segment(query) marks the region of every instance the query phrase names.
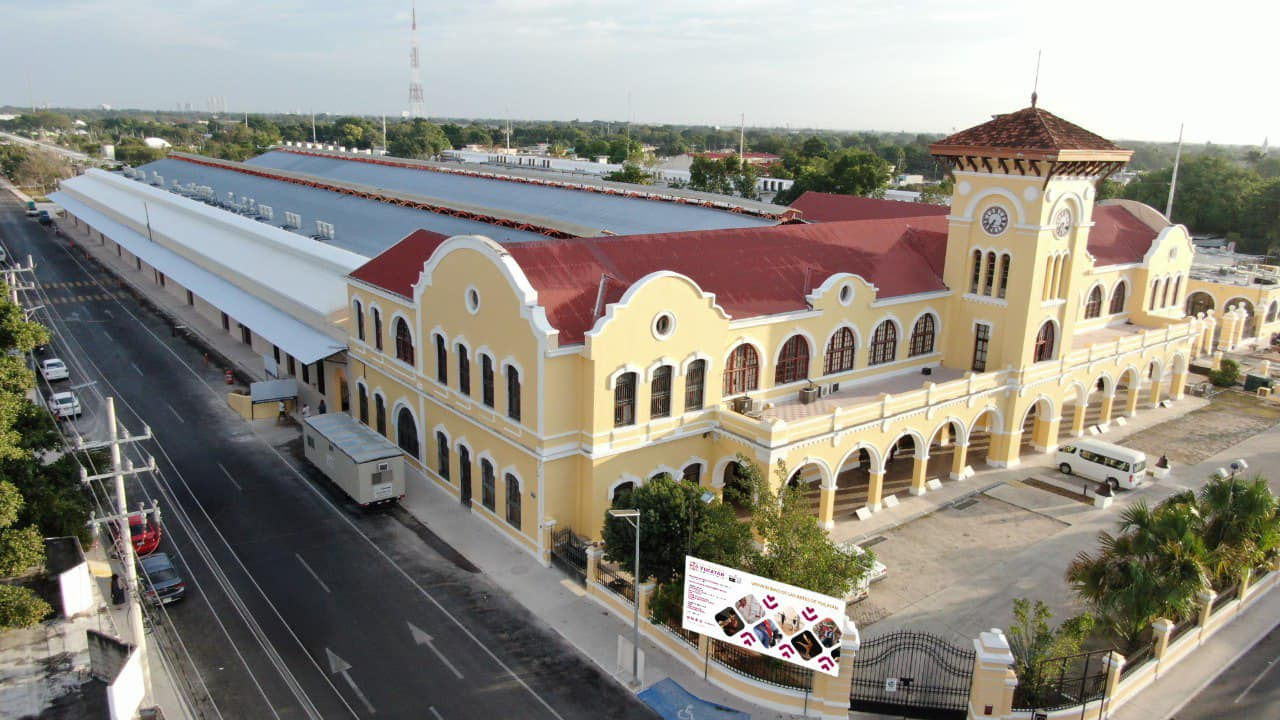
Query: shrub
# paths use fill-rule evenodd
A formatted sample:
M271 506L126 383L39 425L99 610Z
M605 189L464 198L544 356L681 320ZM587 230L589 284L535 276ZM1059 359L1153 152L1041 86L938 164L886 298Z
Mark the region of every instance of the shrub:
M28 588L4 584L0 584L0 630L23 628L37 624L53 612L51 606Z
M1222 359L1219 369L1210 372L1210 380L1215 386L1222 387L1230 387L1236 384L1239 379L1240 373L1240 367L1237 361L1229 359Z

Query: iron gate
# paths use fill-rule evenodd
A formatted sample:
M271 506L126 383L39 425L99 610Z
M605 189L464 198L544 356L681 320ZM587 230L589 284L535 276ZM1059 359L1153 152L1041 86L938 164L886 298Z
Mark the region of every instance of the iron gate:
M585 582L586 577L587 559L586 553L587 543L575 535L570 528L554 529L551 534L552 544L551 553L553 562L563 570Z
M903 717L945 720L966 718L976 651L956 646L940 637L924 632L896 631L862 643L854 661L850 709L888 714Z

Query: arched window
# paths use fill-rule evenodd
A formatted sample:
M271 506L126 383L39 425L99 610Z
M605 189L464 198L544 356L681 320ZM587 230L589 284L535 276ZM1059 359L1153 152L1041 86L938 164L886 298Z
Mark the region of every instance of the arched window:
M925 314L915 322L910 341L909 356L915 356L932 353L935 345L936 322L933 314Z
M683 469L681 481L696 485L700 484L701 471L702 467L700 463L695 462L687 466Z
M440 334L435 335L437 371L437 380L442 384L447 385L448 381L448 355L445 340Z
M844 327L835 331L827 345L824 366L825 374L830 374L847 371L853 369L855 360L856 341L854 333L850 328Z
M635 485L632 481L628 481L619 484L613 488L610 498L611 505L617 505L619 501L629 494L634 491Z
M1109 309L1109 314L1119 314L1125 311L1127 284L1123 282L1119 282L1116 286L1113 291L1110 302Z
M871 343L869 365L876 365L894 361L896 357L897 331L896 325L891 321L885 320L877 327L873 335Z
M488 355L484 353L481 357L482 387L482 402L488 407L493 408L495 404L493 359Z
M993 252L988 252L987 254L985 278L983 284L983 295L991 296L996 274L996 254Z
M1269 306L1265 318L1265 322L1272 322L1276 320L1278 312L1280 312L1280 301L1273 301Z
M385 436L387 430L385 400L383 396L375 394L375 426L378 433Z
M972 269L972 273L970 293L977 294L980 286L982 267L982 259L983 255L980 250L975 250L973 254Z
M1046 321L1039 330L1035 341L1033 361L1038 362L1052 359L1054 354L1055 336L1055 329L1052 322Z
M1085 319L1099 318L1101 314L1102 291L1100 286L1094 286L1089 294L1085 305L1084 314Z
M468 350L465 346L459 343L456 347L456 351L458 359L458 376L459 390L463 395L470 396L470 366Z
M395 323L395 354L397 359L410 365L414 365L414 348L408 324L403 318L396 318Z
M1213 309L1215 305L1212 296L1204 292L1193 292L1187 298L1186 303L1186 314L1192 316L1197 316L1201 313Z
M496 502L495 497L496 493L495 488L495 472L492 463L487 459L481 459L482 483L482 505L487 509L491 511L495 509Z
M1006 253L1001 257L1001 264L1000 277L998 289L998 297L1002 299L1006 297L1011 263L1012 259L1011 255Z
M369 422L369 410L368 397L366 389L363 385L358 385L357 390L357 400L359 421L367 426Z
M358 300L354 301L353 323L355 327L358 339L361 341L365 340L364 316L362 303Z
M520 529L521 525L521 492L518 479L512 473L506 473L505 477L506 503L506 520L513 528Z
M380 310L376 307L372 309L373 329L375 348L380 351L383 350L383 342L382 323Z
M1169 303L1173 305L1177 305L1180 291L1182 276L1180 275L1176 277L1174 287L1170 298Z
M464 445L458 445L460 485L468 497L470 493L471 483L471 458L469 449Z
M397 418L397 443L401 449L415 458L419 458L419 444L415 420L407 408L402 407L399 411Z
M450 458L449 441L445 434L440 431L436 431L437 455L437 470L439 475L447 481L450 477Z
M651 385L651 418L669 417L671 413L671 400L672 368L667 364L655 370Z
M691 362L685 376L685 412L703 409L704 404L706 361L699 359Z
M1171 278L1166 278L1163 283L1163 287L1161 301L1161 308L1169 306L1169 295Z
M506 368L507 390L507 417L518 422L521 418L521 384L519 370L509 364Z
M1149 305L1149 310L1154 310L1157 303L1160 284L1159 278L1153 282L1151 288L1151 293Z
M800 335L794 335L786 341L781 350L778 362L775 369L774 385L779 385L803 380L808 377L809 363L809 347L806 338Z
M735 395L756 390L758 386L759 359L757 351L751 345L744 343L736 347L729 356L724 372L723 381L723 392L725 396Z
M614 389L614 422L616 428L635 424L635 407L636 373L627 371L617 378Z

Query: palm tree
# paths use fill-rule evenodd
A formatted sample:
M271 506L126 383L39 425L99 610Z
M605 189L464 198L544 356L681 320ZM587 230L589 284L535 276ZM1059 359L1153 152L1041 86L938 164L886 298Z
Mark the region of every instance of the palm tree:
M1246 572L1274 557L1280 545L1280 518L1277 501L1265 479L1259 475L1249 480L1232 477L1215 477L1201 489L1198 500L1200 512L1204 519L1204 541L1208 556L1208 569L1215 588L1222 589L1241 583Z
M1154 620L1161 617L1185 618L1195 611L1197 593L1208 586L1205 568L1207 555L1200 534L1203 523L1197 508L1183 496L1176 496L1152 509L1140 500L1122 512L1118 535L1103 532L1099 536L1100 549L1095 553L1080 552L1067 569L1066 578L1078 595L1090 605L1103 626L1129 650L1136 648Z

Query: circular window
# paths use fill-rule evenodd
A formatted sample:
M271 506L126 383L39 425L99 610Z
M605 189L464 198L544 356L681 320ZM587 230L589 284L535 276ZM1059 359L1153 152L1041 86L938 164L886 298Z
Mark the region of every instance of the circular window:
M652 333L658 339L666 339L673 333L676 323L674 316L670 313L661 313L654 318L652 326Z
M845 284L847 285L842 286L839 293L839 299L841 303L847 305L851 302L853 295L853 289L851 285Z
M465 295L466 305L469 312L474 315L478 312L480 304L480 297L477 289L473 286L468 288Z

